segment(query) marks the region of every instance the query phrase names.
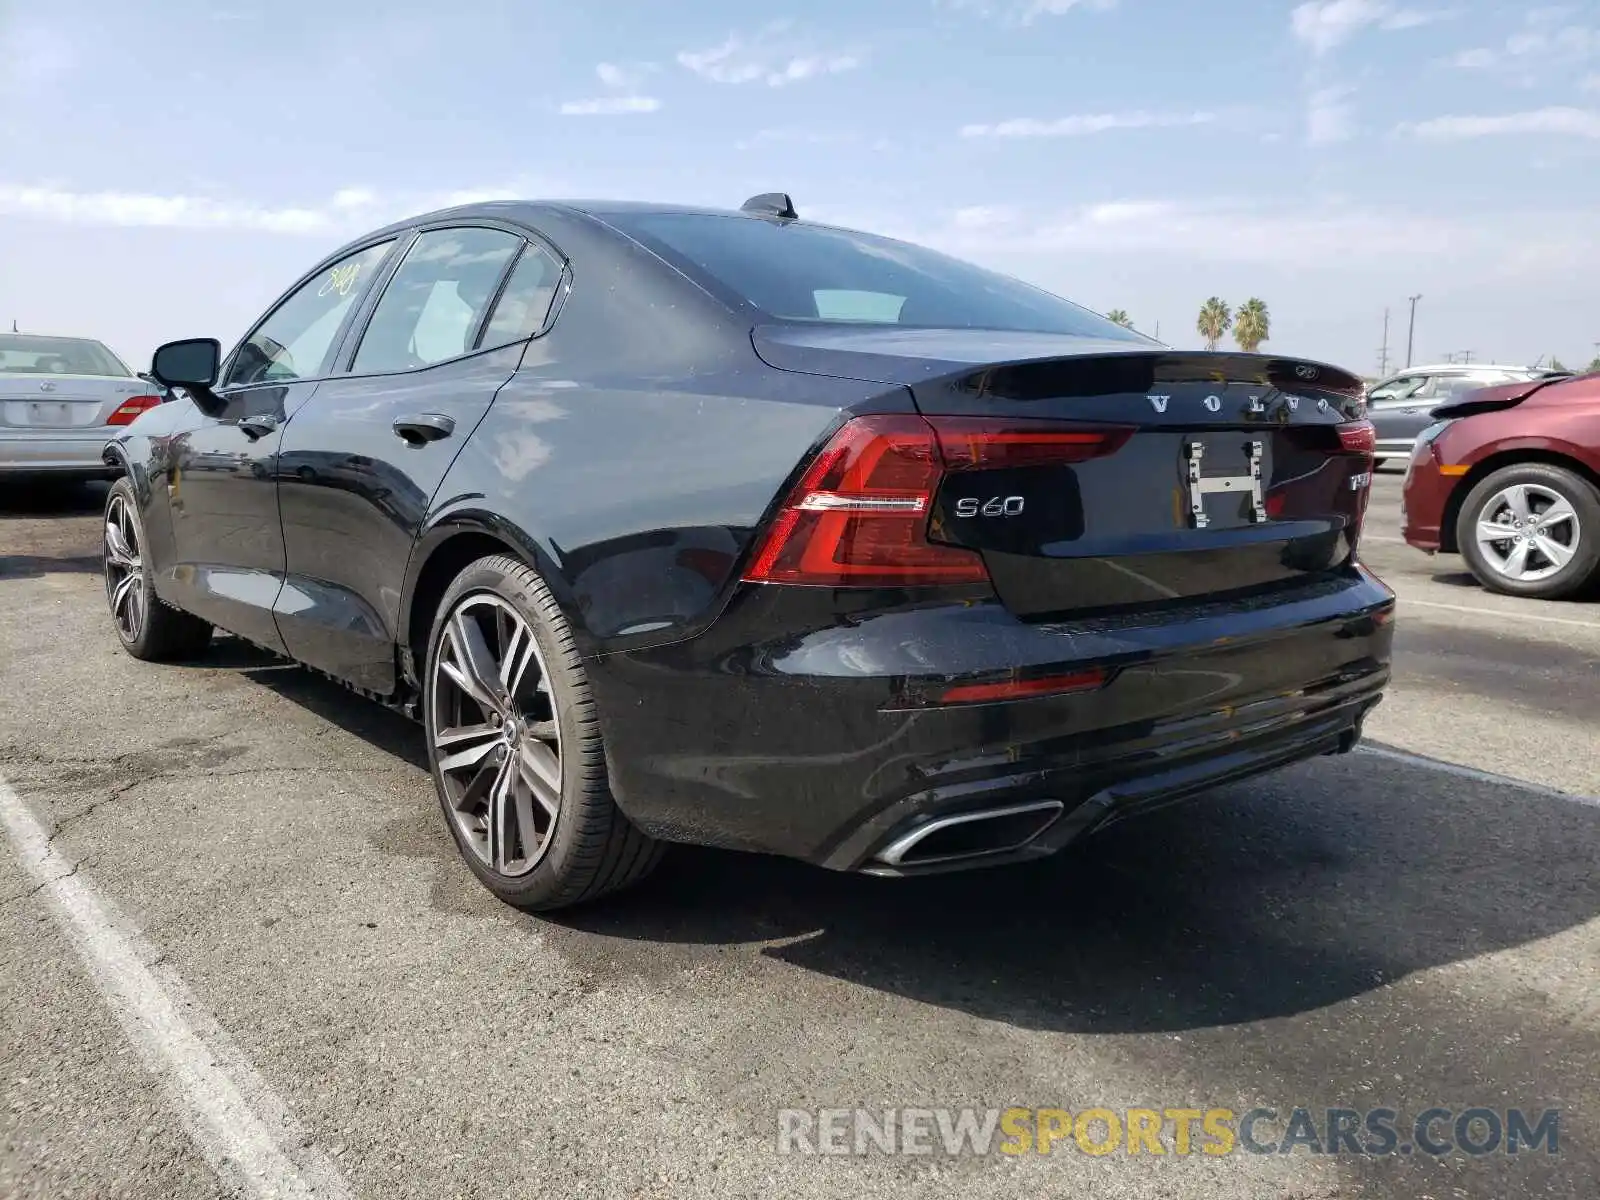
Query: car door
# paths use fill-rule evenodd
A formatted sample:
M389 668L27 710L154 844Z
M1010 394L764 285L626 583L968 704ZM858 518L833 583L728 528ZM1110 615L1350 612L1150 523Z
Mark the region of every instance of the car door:
M1430 386L1432 376L1420 373L1409 373L1386 380L1371 391L1368 397L1369 417L1375 428L1380 458L1387 454L1408 453L1416 432L1408 432L1418 410L1425 416L1427 408L1417 397Z
M454 459L520 361L523 342L540 328L565 265L553 251L508 226L470 225L423 230L408 248L345 354L346 368L323 382L284 432L278 473L286 559L286 584L277 604L277 623L292 657L375 692L388 694L395 686L400 596L409 556L435 492Z
M194 403L191 419L169 442L164 463L172 558L161 590L177 604L227 630L279 651L285 648L271 610L284 577L285 553L277 496L277 460L283 429L319 385L344 329L395 242L391 239L363 248L317 270L279 302L229 357L215 391L218 405Z

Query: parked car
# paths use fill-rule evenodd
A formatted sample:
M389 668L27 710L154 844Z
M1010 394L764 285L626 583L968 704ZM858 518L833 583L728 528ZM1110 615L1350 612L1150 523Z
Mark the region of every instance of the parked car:
M0 474L44 472L59 476L102 477L110 473L101 453L110 433L163 401L157 390L137 376L104 344L93 339L0 332Z
M1476 578L1488 589L1509 594L1556 599L1582 594L1600 584L1600 373L1503 384L1473 392L1433 410L1435 419L1418 438L1404 486L1404 536L1410 544L1431 553L1460 553Z
M1373 449L1359 379L1335 367L1272 356L1176 352L1037 289L905 242L799 221L786 196L764 196L733 212L639 204L496 203L457 208L389 226L340 250L291 287L225 359L213 339L163 345L151 373L188 396L144 414L108 448L128 469L107 500L105 574L116 635L140 659L195 655L218 626L419 716L446 825L476 878L509 903L547 909L588 899L641 877L668 841L786 854L834 869L900 875L1034 859L1119 816L1308 757L1351 750L1388 679L1394 596L1355 560Z
M1471 390L1504 382L1529 380L1539 377L1541 372L1531 368L1493 364L1437 364L1410 368L1375 384L1368 392L1369 417L1376 430L1376 466L1390 460L1406 461L1417 436L1431 421L1430 413L1435 407Z

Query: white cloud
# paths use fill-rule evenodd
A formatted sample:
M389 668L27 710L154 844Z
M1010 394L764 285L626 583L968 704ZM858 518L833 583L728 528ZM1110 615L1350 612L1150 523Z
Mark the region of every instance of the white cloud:
M1455 55L1448 61L1463 69L1508 71L1524 73L1531 79L1543 76L1551 67L1569 65L1600 56L1600 28L1562 22L1572 13L1568 8L1538 8L1525 13L1523 27L1509 36L1499 46L1471 48Z
M1489 213L1467 218L1345 203L1268 202L1241 198L1177 201L1131 197L1055 211L1013 211L1005 221L975 221L958 209L934 224L897 231L897 235L976 260L1004 257L1027 263L1050 254L1152 254L1176 261L1235 262L1278 268L1333 268L1356 271L1402 259L1428 260L1465 253L1479 255L1484 265L1521 269L1538 247L1566 253L1568 263L1600 260L1600 216L1581 207L1558 213ZM876 229L884 223L858 219L857 224Z
M1199 126L1215 122L1215 114L1205 112L1181 113L1159 113L1133 111L1118 113L1078 114L1054 119L1016 118L994 123L974 123L963 126L960 131L962 137L1029 138L1081 136L1116 130Z
M1350 139L1354 132L1353 108L1351 101L1353 90L1346 87L1335 86L1316 89L1309 99L1307 111L1306 141L1313 146L1339 143Z
M335 223L327 208L273 207L201 197L112 191L78 193L47 186L0 184L0 213L77 224L129 226L244 229L276 233L313 233L327 230Z
M644 62L625 64L602 62L596 65L596 76L605 88L626 92L638 92L649 77L660 69L658 65L652 62Z
M733 33L720 44L705 50L680 52L676 57L680 65L709 81L728 84L763 83L774 88L817 77L856 69L863 64L859 52L842 49L822 49L795 32L791 21L779 21L768 24L752 35Z
M231 230L290 235L327 234L353 235L410 215L460 205L534 195L537 189L521 183L437 192L400 192L386 195L358 185L339 189L325 200L307 204L274 205L229 197L118 191L77 191L50 184L21 184L0 182L0 215L38 219L62 224L206 230Z
M620 115L653 113L661 108L661 102L654 97L635 95L620 95L573 101L563 102L558 110L564 115Z
M601 62L595 68L597 77L603 86L612 90L612 95L564 102L558 106L561 115L578 116L605 116L646 114L658 111L662 107L660 99L639 93L647 75L656 69L655 64L645 63L629 65Z
M1600 139L1600 111L1560 106L1553 106L1536 110L1491 116L1475 115L1449 115L1399 126L1397 131L1428 140L1462 140L1493 136L1543 134Z
M1318 55L1329 53L1366 28L1375 27L1386 30L1402 30L1415 28L1445 19L1453 14L1445 10L1399 7L1380 0L1307 0L1291 12L1291 28L1294 36Z
M1042 17L1063 15L1076 10L1105 12L1117 7L1119 0L935 0L936 5L956 12L968 12L986 18L998 18L1011 25L1020 26L1030 25Z

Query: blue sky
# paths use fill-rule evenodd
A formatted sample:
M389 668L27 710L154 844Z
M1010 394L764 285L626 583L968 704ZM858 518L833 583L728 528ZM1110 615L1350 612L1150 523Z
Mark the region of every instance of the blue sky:
M1588 361L1600 332L1600 0L1537 8L1482 0L1217 0L819 0L786 8L720 0L598 0L586 5L507 0L160 0L0 0L0 319L36 331L97 335L140 364L159 340L204 334L232 340L292 278L341 241L393 218L475 196L647 198L735 206L754 191L789 190L802 214L911 238L1024 277L1098 310L1121 307L1173 345L1196 345L1195 313L1206 296L1265 298L1275 319L1269 348L1376 371L1385 305L1392 309L1390 356L1404 356L1407 296L1418 293L1417 360L1471 349L1474 359Z

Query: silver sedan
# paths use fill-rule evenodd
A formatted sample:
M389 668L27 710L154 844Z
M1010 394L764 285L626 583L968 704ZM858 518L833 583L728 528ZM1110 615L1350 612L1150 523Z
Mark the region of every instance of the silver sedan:
M91 339L0 332L0 475L36 472L87 477L111 474L100 453L116 427L128 424L142 412L163 402L160 388L135 375L109 348Z

